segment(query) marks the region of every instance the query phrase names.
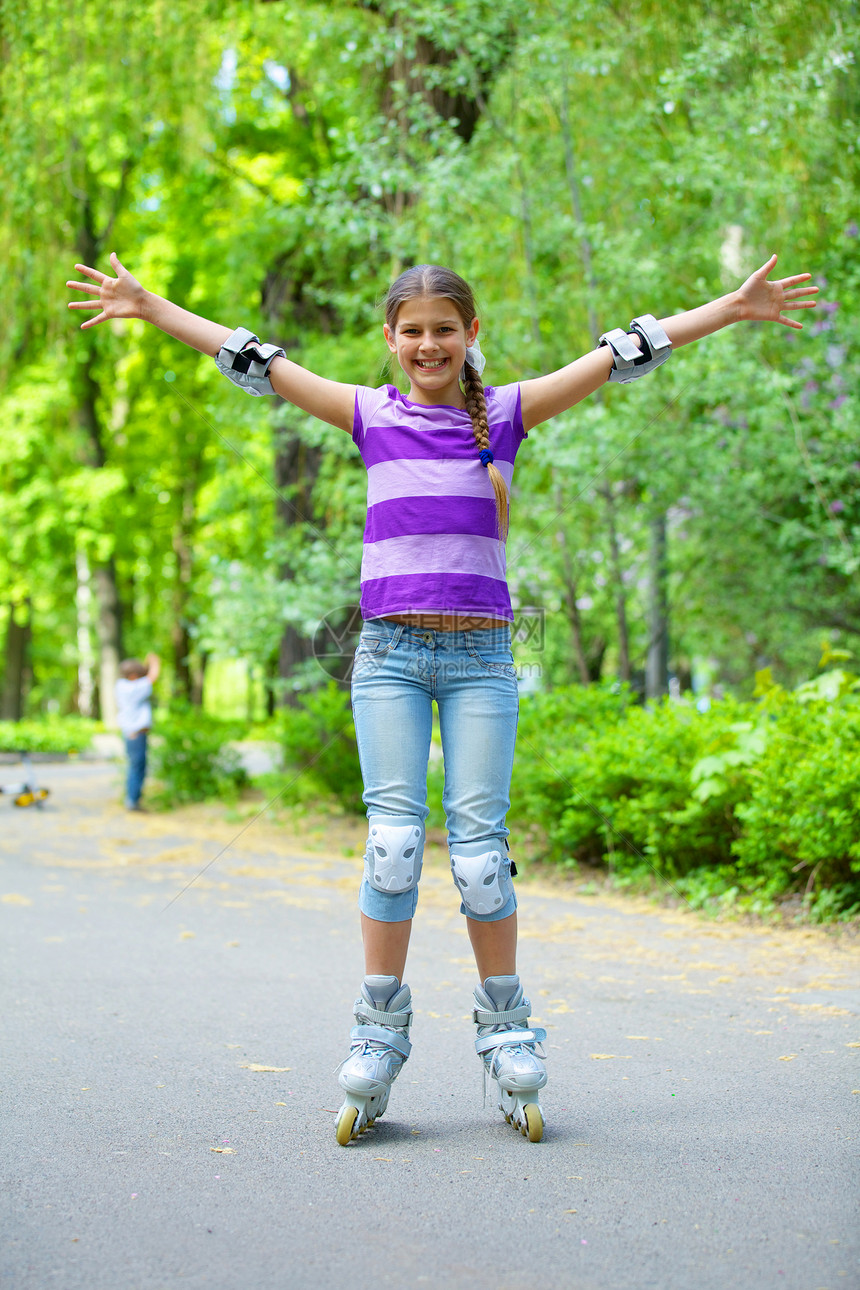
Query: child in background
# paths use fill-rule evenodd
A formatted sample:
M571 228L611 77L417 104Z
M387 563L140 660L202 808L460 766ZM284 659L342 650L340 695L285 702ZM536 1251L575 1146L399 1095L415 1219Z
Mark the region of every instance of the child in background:
M126 809L137 812L143 809L140 802L147 764L147 738L152 722L152 700L153 686L160 674L160 659L151 652L144 662L134 658L124 660L120 666L120 677L116 683L117 721L125 742L128 764L125 798Z

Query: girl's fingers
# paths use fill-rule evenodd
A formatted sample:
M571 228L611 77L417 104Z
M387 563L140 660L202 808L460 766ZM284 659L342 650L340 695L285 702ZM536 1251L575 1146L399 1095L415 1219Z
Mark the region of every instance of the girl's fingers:
M107 314L101 313L95 318L84 321L81 325L81 330L90 328L107 319Z
M786 297L789 299L795 299L804 296L813 295L818 293L819 289L818 287L813 286L811 287L800 288L786 293Z
M93 279L95 282L100 283L104 281L107 275L102 272L92 268L83 264L75 264L75 269L80 272Z
M89 283L82 283L71 281L67 281L66 286L71 289L94 295L99 295L100 288Z
M97 310L102 308L101 303L97 301L78 301L74 302L68 302L68 308L70 309Z

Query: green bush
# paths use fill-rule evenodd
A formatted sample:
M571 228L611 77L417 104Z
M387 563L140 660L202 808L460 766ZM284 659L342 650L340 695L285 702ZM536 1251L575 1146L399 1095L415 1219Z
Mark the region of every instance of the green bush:
M297 706L284 709L280 716L280 739L285 755L285 785L280 794L284 800L305 800L308 796L321 795L334 798L348 811L362 811L362 783L349 694L331 680L327 686L302 695Z
M608 865L621 880L640 882L648 872L670 880L694 904L764 908L776 898L797 892L808 916L822 918L853 911L860 900L860 707L852 678L830 673L790 694L768 683L758 701L722 700L703 713L691 704L667 701L645 708L630 705L629 696L582 688L523 699L510 818L530 829L540 854L557 863L585 862Z
M71 754L81 752L89 746L93 734L103 731L102 723L79 717L71 716L40 721L0 722L0 752L57 753Z
M762 880L767 895L801 885L811 893L815 888L846 888L846 899L856 886L855 900L860 898L860 705L831 703L773 689L765 696L764 705L772 723L767 746L750 779L747 799L738 804L736 813L742 827L733 848L742 875Z
M166 806L187 802L201 801L216 797L234 799L248 780L237 753L224 745L242 736L243 728L240 723L221 721L206 715L199 708L173 707L168 713L159 716L156 739L152 742L153 771L161 786L154 795L156 802Z

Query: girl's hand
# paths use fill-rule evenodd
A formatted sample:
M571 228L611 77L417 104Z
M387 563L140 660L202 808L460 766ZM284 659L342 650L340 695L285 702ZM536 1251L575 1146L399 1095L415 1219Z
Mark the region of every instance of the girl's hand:
M146 293L143 287L121 264L116 254L111 253L110 262L117 276L113 278L100 271L81 264L74 265L77 270L91 279L92 283L68 281L66 287L98 297L97 301L71 301L68 307L72 310L101 310L96 317L86 319L81 325L81 329L86 329L112 318L138 318L142 316L142 308Z
M782 311L815 308L815 301L801 298L817 294L819 287L811 286L798 288L797 284L809 281L812 275L807 273L770 282L766 279L778 261L775 253L764 266L750 276L737 293L740 307L739 320L777 322L795 329L802 329L802 323L783 316Z

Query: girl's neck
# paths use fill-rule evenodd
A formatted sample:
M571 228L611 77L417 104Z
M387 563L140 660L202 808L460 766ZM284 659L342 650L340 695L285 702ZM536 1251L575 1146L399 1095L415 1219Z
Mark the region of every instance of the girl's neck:
M458 381L450 387L437 391L429 391L413 387L410 383L410 389L406 397L410 402L425 406L447 406L454 407L460 410L465 410L466 405L462 389Z

